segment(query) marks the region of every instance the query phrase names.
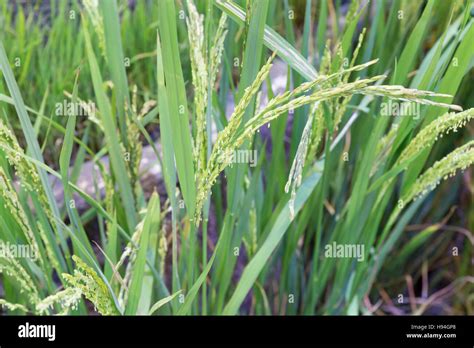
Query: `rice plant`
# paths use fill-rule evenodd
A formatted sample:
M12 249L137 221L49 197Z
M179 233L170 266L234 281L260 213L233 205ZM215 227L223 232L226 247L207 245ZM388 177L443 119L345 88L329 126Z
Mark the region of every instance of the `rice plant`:
M1 4L0 18L6 29L0 36L0 155L0 308L4 314L69 315L299 315L474 314L472 167L474 160L472 85L474 30L471 1L297 1L255 0L65 1L51 1L46 12L40 1L25 5L15 1Z

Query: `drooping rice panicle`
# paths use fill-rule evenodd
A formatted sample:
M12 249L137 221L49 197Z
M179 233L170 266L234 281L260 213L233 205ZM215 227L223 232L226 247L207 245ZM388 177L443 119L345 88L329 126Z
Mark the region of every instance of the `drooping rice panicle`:
M28 307L27 309L24 305L15 303L11 303L3 299L0 299L0 307L3 308L7 309L11 311L15 311L18 310L25 313L29 312Z
M1 119L0 122L0 147L5 153L8 161L15 169L20 185L28 191L36 193L41 204L43 210L49 221L52 228L54 229L56 225L54 215L51 209L47 195L43 186L36 166L34 165L25 158L25 153L14 134Z
M21 204L17 194L6 174L0 166L0 193L4 202L5 207L9 210L11 216L19 226L26 239L28 243L35 251L39 250L37 242L34 234L30 227L29 221L23 208Z
M194 101L196 116L196 137L194 147L194 156L197 169L196 176L200 176L205 167L207 150L207 128L206 111L209 73L208 70L208 58L203 21L204 19L203 15L199 14L192 0L187 0L186 3L188 10L188 15L186 22L188 29L188 35L190 50L192 81L194 88Z
M73 287L69 287L45 298L39 302L36 306L36 311L41 315L48 314L49 310L52 310L55 305L59 305L62 310L57 314L62 315L69 314L70 311L78 308L78 304L81 299L82 293L80 289Z
M277 96L268 102L266 106L260 111L270 110L278 106L288 102L293 99L301 95L314 89L321 89L329 86L333 86L335 84L330 84L335 80L340 81L343 76L350 75L350 73L359 71L363 70L372 65L378 63L378 58L373 60L347 69L343 69L337 72L330 74L326 75L320 74L317 78L312 81L304 83L292 90Z
M83 4L86 11L90 19L94 29L97 35L102 56L107 60L106 49L105 36L102 16L99 11L99 0L83 0L82 4Z
M439 185L442 180L446 180L450 177L454 176L458 170L464 170L474 163L474 140L473 140L456 149L442 159L434 163L434 165L424 172L410 189L404 196L402 200L405 204L415 198L423 195L431 191Z
M121 283L118 298L120 305L124 306L127 302L128 298L128 292L130 284L132 277L132 271L134 263L136 259L137 253L137 246L140 240L143 231L144 221L142 220L137 226L132 236L131 241L127 245L118 262L114 269L119 269L125 262L128 258L128 262L125 269L125 274Z
M58 271L61 269L53 250L53 247L47 236L43 226L42 224L37 224L39 234L44 246L48 260L48 261L55 270Z
M23 149L22 149L12 131L0 119L0 145L2 150L6 153L6 157L9 163L14 167L21 186L28 192L35 193L40 201L42 209L45 213L50 222L50 227L54 230L55 225L53 215L36 167L25 158ZM41 224L36 224L39 239L35 238L35 232L28 219L24 208L21 204L17 193L10 180L3 169L4 168L0 168L0 191L5 205L11 213L11 215L18 225L23 233L29 245L35 254L39 255L39 247L38 243L42 243L44 247L51 266L57 270L61 269L54 254L52 246L44 230L45 227ZM37 260L42 267L46 261L40 256Z
M136 228L131 238L131 241L127 244L116 265L117 270L119 268L125 263L126 259L131 257L132 254L136 252L136 246L139 241L140 240L143 229L143 221L141 221L136 227Z
M284 113L302 106L331 98L348 94L384 77L385 76L377 76L341 86L339 86L325 90L319 90L313 94L300 96L294 99L288 98L290 100L285 104L269 102L269 105L281 105L270 111L268 105L244 125L243 130L239 131L241 120L246 107L253 95L257 94L261 84L268 74L271 64L271 57L262 68L253 84L246 90L242 99L235 109L227 126L223 131L219 133L217 140L209 160L206 175L200 182L198 188L196 216L194 217L197 225L200 221L200 212L204 201L207 195L218 176L226 166L230 164L229 160L234 150L239 147L255 133L260 127L276 118ZM299 89L296 93L300 93Z
M319 90L310 95L304 95L291 100L286 103L271 110L266 108L249 120L246 124L242 133L237 135L237 143L239 143L250 136L262 126L280 116L281 114L308 104L315 103L321 101L329 100L333 98L360 93L368 86L372 83L381 79L385 78L385 74L367 79L360 80L353 82Z
M443 135L447 135L451 132L456 132L463 127L474 118L474 108L471 108L462 112L456 113L446 113L436 119L426 126L415 136L404 150L398 159L398 163L401 163L410 158L416 155L426 148L430 148L438 139L443 137Z
M120 142L124 156L126 165L126 169L130 178L132 188L136 186L139 182L139 172L140 164L142 157L143 148L141 139L140 138L140 130L136 122L140 122L137 117L136 98L135 96L133 105L129 111L133 113L133 117L126 117L125 120L127 127L127 146ZM133 88L134 94L136 96L136 90L136 86ZM126 109L128 108L126 105Z
M224 48L224 42L228 32L227 27L227 15L222 12L214 38L213 44L210 50L210 61L208 65L210 68L210 74L209 72L210 80L210 84L212 88L216 80L219 67L221 63L221 59Z
M368 95L381 96L404 101L409 101L421 104L428 105L438 106L447 108L458 111L462 111L463 110L460 106L456 105L439 102L426 99L428 97L443 97L447 98L452 97L451 95L438 93L434 92L414 89L406 88L402 86L394 85L381 85L377 86L371 86L364 89L360 94Z
M25 294L28 301L32 306L32 308L35 308L36 304L40 302L39 292L35 284L37 284L32 278L25 268L21 265L19 261L15 259L12 255L5 255L4 257L0 257L0 272L14 280L18 285L18 289L20 294Z
M241 125L241 122L245 111L252 99L258 92L263 82L267 77L270 71L271 63L275 56L274 53L260 70L252 84L246 88L244 94L235 108L225 129L219 133L215 144L207 164L205 172L198 180L198 188L196 206L195 223L199 224L201 217L201 213L202 207L207 197L208 193L222 170L223 166L228 166L232 151L229 147L229 141L231 141L232 135L236 133Z
M385 75L381 75L348 83L340 83L334 86L319 89L308 95L302 95L292 99L293 94L297 95L320 83L320 78L315 79L318 83L310 83L293 91L293 93L287 93L273 99L280 99L276 102L271 100L267 105L247 122L240 131L239 127L245 104L252 96L258 93L262 77L266 75L265 71L271 67L270 60L260 71L253 85L246 92L234 111L228 125L218 136L216 143L209 160L206 175L200 182L198 189L196 219L197 225L200 220L200 213L204 200L218 176L229 163L230 155L264 125L290 110L294 110L304 105L315 103L356 94L364 94L382 96L395 99L400 99L425 104L454 108L459 108L454 105L432 101L425 97L447 97L447 95L426 91L410 89L399 86L372 86L371 84L386 77ZM369 62L351 69L360 69L373 63Z
M292 165L290 171L289 177L285 187L285 191L286 193L290 192L291 187L291 197L289 201L290 217L292 220L295 215L294 207L296 195L296 188L300 186L303 176L303 170L307 156L308 149L309 143L311 139L311 134L316 110L320 105L317 103L313 105L313 106L303 131L299 145Z
M73 254L72 258L76 264L76 268L73 275L67 274L62 274L65 280L68 288L70 287L79 289L84 296L85 297L94 304L96 310L103 315L114 315L119 314L117 310L106 285L102 279L98 276L96 272L77 256Z
M159 261L160 259L159 266L159 270L161 274L165 274L165 268L166 256L168 252L168 246L166 236L166 231L165 226L163 223L162 230L159 237L157 254Z

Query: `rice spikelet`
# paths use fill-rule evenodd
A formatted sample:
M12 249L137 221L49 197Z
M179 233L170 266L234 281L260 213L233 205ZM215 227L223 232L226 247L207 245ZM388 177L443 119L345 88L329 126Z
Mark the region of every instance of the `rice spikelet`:
M404 196L402 200L406 203L431 191L437 187L440 183L442 181L454 176L458 170L464 170L474 163L474 140L456 149L442 159L434 163L434 165L424 172L410 189Z
M79 289L84 296L85 297L94 304L96 310L103 315L116 315L118 312L112 299L110 296L109 290L103 280L98 276L96 272L77 256L73 254L72 258L76 264L76 268L73 275L67 274L63 274L64 279L66 280L67 286Z

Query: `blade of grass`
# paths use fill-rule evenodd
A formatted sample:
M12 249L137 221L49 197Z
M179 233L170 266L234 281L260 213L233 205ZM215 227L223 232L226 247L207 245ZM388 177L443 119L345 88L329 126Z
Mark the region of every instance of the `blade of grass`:
M27 112L24 102L10 66L7 55L2 42L0 40L0 66L12 98L28 146L28 150L34 159L44 164L44 160L32 125ZM50 205L52 211L55 217L59 218L60 216L59 210L47 176L46 172L37 166L38 172ZM60 226L56 225L57 231L64 254L69 255L65 237Z
M68 114L67 126L62 148L60 154L60 160L59 162L64 192L65 204L70 220L74 226L74 231L78 231L78 238L86 248L89 254L95 256L86 233L80 220L79 214L70 202L74 202L69 185L67 183L69 180L69 172L70 164L73 148L73 144L74 132L76 124L76 115L72 114ZM77 103L77 82L79 75L77 72L73 94L72 103ZM81 252L79 248L74 248L77 252L81 259L86 260L86 257ZM98 261L95 258L94 261Z
M196 198L195 175L192 154L192 142L189 123L186 94L180 60L180 55L178 46L177 27L176 19L177 15L174 0L164 0L160 3L161 7L159 13L159 31L162 42L162 60L168 101L169 113L174 117L171 123L171 131L177 170L182 191L188 214L191 218L194 214Z
M163 172L166 188L171 201L172 227L172 292L176 293L180 285L177 260L177 237L176 216L177 212L176 189L176 176L174 156L173 139L172 135L173 131L172 121L169 107L168 96L165 81L160 38L158 30L157 31L157 77L159 105L160 132L163 156Z
M160 222L160 204L158 195L154 192L149 202L146 215L144 219L143 230L141 235L137 257L133 266L132 277L128 295L128 300L125 312L126 315L133 315L137 313L139 303L143 285L143 277L145 272L146 260L150 237L150 235L158 230Z
M226 315L233 315L237 313L245 297L252 287L261 271L265 266L271 255L281 240L292 221L290 217L289 202L287 203L279 214L277 219L274 224L270 233L260 248L252 259L247 265L232 296L222 312ZM319 172L315 172L305 179L296 194L294 210L296 215L300 211L306 201L310 196L319 181L321 175Z
M129 90L125 68L125 63L121 38L119 17L116 0L100 1L99 4L103 19L105 39L107 59L108 64L114 85L114 90L116 94L116 110L118 118L118 123L121 133L122 142L127 146L127 129L125 119L127 117L125 113L125 106L130 107Z
M84 28L86 47L90 68L93 85L98 105L98 108L101 112L101 121L103 122L106 144L109 153L115 180L117 181L122 199L123 206L126 213L126 219L129 232L133 231L137 222L135 207L135 201L132 188L128 179L124 158L120 146L120 142L116 130L116 122L112 113L111 106L103 88L103 82L95 54L93 50L89 33L86 25Z
M175 293L171 295L160 300L154 304L151 308L148 313L148 315L152 315L159 309L171 301L178 295L181 293L181 290L180 290Z

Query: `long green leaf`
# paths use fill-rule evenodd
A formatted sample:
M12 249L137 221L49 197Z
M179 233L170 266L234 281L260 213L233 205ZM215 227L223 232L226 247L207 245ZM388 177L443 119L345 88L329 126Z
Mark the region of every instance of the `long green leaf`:
M17 83L15 79L2 42L0 40L0 66L12 98L28 146L28 150L32 157L41 163L45 163L32 125ZM46 172L38 166L37 167L41 181L49 203L55 217L59 219L60 215L59 210ZM56 224L57 234L58 232L63 251L68 255L65 237L60 226Z
M167 94L168 103L170 114L173 118L171 124L173 146L179 180L187 210L190 217L194 215L196 197L195 176L194 164L192 154L192 145L187 106L187 100L179 53L177 32L176 11L174 0L164 0L160 2L159 21L159 30L162 41L162 58Z
M255 282L260 273L265 266L271 255L283 237L291 222L289 206L289 201L283 208L274 224L270 233L265 241L252 259L248 264L245 269L235 291L223 311L224 315L232 315L237 313L240 306ZM306 201L310 196L319 181L321 174L316 172L304 180L297 192L294 206L295 214L299 212Z
M135 201L132 188L128 179L124 156L121 151L120 144L117 134L116 121L112 112L110 104L103 88L103 82L97 60L93 50L87 27L84 28L86 47L91 72L91 76L99 110L100 110L105 136L106 146L108 149L114 177L118 184L122 200L126 214L126 218L129 230L130 231L134 230L136 223Z
M112 80L114 83L114 90L116 94L116 109L118 117L118 122L121 133L122 143L127 144L126 124L125 117L126 119L125 108L126 104L130 109L129 91L125 67L125 63L120 32L120 26L119 17L116 0L110 0L108 1L100 1L99 4L103 18L105 39L108 66L111 72Z
M133 267L131 283L128 292L128 299L125 314L129 315L136 314L142 291L143 282L143 278L145 270L147 254L150 237L150 235L158 230L160 221L160 204L158 195L154 192L148 205L147 212L143 224L139 246L139 250Z

